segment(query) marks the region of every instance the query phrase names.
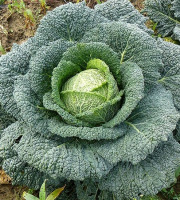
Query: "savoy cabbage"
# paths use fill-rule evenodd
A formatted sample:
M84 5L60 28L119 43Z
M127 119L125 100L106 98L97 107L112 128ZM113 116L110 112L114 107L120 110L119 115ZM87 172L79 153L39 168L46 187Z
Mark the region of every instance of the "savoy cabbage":
M69 182L68 188L76 188L69 193L65 191L63 199L74 200L76 195L79 200L86 199L111 200L130 199L137 198L141 195L155 194L163 188L168 186L175 181L175 171L180 164L180 145L173 137L173 131L178 135L178 128L177 124L180 116L180 99L179 95L180 69L180 46L160 40L156 41L144 24L146 20L131 4L128 0L110 0L105 3L98 5L93 9L86 7L85 3L74 4L70 3L59 7L50 12L42 19L35 35L22 45L15 45L10 53L0 57L0 101L5 111L14 117L15 121L0 133L0 161L3 168L12 178L14 184L26 185L37 190L45 179L50 179L49 184L55 186Z

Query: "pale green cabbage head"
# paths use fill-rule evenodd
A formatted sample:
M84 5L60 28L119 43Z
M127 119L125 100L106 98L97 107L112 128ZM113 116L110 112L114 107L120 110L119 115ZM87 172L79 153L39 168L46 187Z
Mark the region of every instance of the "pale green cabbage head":
M65 105L67 111L74 115L75 115L79 118L86 118L88 122L95 123L103 123L111 119L118 110L118 106L117 104L120 100L122 95L122 91L118 96L119 91L116 81L110 71L108 66L102 60L98 59L91 59L87 64L86 69L69 78L62 87L60 94L62 100ZM118 95L115 101L111 101ZM107 108L107 103L109 104ZM88 115L88 119L86 116Z

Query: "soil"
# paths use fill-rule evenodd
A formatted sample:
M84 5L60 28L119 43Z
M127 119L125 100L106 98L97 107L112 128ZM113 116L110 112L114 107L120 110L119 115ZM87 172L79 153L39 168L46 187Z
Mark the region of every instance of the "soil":
M5 4L0 6L0 48L2 46L5 52L10 51L13 44L14 43L20 44L27 40L28 38L33 36L37 28L41 18L45 15L45 11L41 7L38 0L30 1L32 0L24 0L25 4L28 9L32 10L34 17L35 21L32 23L25 19L23 12L19 12L15 11L16 12L11 13L8 8L8 4L12 2L8 1L5 1ZM24 187L12 186L10 177L5 174L3 170L0 169L0 200L22 200L22 193L28 189ZM63 0L46 0L49 11L60 5L64 4L69 1ZM143 4L144 0L131 0L136 9L140 10L143 8ZM178 194L180 194L180 178L178 178L177 184L174 185L174 191ZM87 5L92 8L96 5L96 0L87 0ZM158 195L162 200L172 200L165 196L161 191ZM75 2L78 0L71 0L71 2ZM0 56L3 53L0 49Z
M14 43L20 44L28 39L28 38L33 36L37 28L41 18L44 16L45 12L41 8L40 4L36 1L31 2L30 0L26 0L26 8L32 10L35 21L33 23L25 19L25 18L22 11L16 12L18 11L12 10L14 11L12 14L8 8L8 3L0 7L0 41L2 46L6 52L10 51L13 44ZM48 10L52 10L56 7L65 3L63 0L58 0L54 1L52 0L48 0L47 2ZM0 55L2 55L2 52L0 52Z
M24 200L24 198L22 198L22 195L25 190L27 190L27 188L21 187L15 186L17 187L10 185L1 185L0 188L0 200Z
M11 182L11 180L9 176L5 174L6 173L2 170L0 170L0 184L10 184Z
M137 10L141 11L143 9L144 5L144 0L130 0L131 2Z
M23 200L22 195L23 192L27 190L28 189L24 187L14 186L11 185L11 178L7 175L6 175L4 171L0 169L0 200Z

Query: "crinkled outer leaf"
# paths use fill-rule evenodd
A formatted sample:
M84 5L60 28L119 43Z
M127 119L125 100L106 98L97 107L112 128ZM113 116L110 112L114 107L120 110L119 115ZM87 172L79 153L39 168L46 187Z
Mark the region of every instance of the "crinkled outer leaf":
M27 76L31 84L31 86L32 90L36 93L39 98L42 98L43 95L50 90L51 86L51 78L53 69L57 66L61 59L63 54L69 47L73 46L74 42L68 42L61 39L58 40L54 42L52 42L45 46L41 47L31 59L29 65L30 70L28 72Z
M172 6L172 10L174 10L174 14L176 18L180 19L180 0L173 0L172 2L173 8Z
M122 137L114 141L106 142L99 144L96 143L97 153L107 160L112 163L116 163L121 160L122 161L129 161L135 164L146 158L148 154L151 154L159 143L163 141L167 141L168 137L175 128L177 122L179 118L179 114L176 110L174 106L172 96L170 92L165 90L162 86L158 86L149 91L145 96L140 102L132 113L129 117L125 122L129 127L127 130L126 134Z
M98 197L99 199L97 200L115 200L115 197L113 193L108 191L101 191Z
M78 182L80 181L75 182L76 186L76 191L78 199L78 200L82 200L84 199L88 200L92 200L96 199L96 197L98 193L98 184L95 184L97 183L91 181L91 180L88 179L82 182Z
M108 45L116 52L117 52L122 63L126 61L130 61L135 63L142 69L145 80L146 83L151 84L155 84L155 82L159 77L158 68L162 67L161 53L157 46L156 42L153 38L143 31L137 27L137 26L120 22L111 22L113 23L101 24L97 25L96 28L92 29L85 34L81 42L100 42L104 43Z
M158 81L162 84L169 90L172 92L174 100L174 103L180 114L180 46L172 43L166 42L160 39L159 38L158 43L159 46L162 50L162 58L164 65L164 67L162 71L161 72L162 76L160 80ZM177 136L180 135L180 131L179 126L176 128L177 132ZM180 120L178 123L180 124Z
M25 43L19 46L20 45L14 45L13 50L5 55L4 55L0 57L0 101L1 103L4 108L8 113L16 118L20 117L19 114L19 109L18 109L15 101L14 100L13 94L14 86L14 81L16 80L16 76L20 75L24 75L28 70L29 66L29 61L31 57L31 55L37 51L37 49L43 45L47 44L49 41L45 40L46 36L43 41L41 34L40 34L30 39Z
M3 168L8 174L12 179L12 184L15 185L24 185L30 188L35 189L39 189L46 178L49 181L47 182L48 186L54 185L52 186L55 187L63 183L62 182L59 178L54 179L48 175L41 172L31 166L30 166L26 163L21 161L17 156L15 156L11 158L5 160L3 164Z
M172 8L174 11L174 16L178 19L179 19L180 22L180 1L178 0L174 0L172 3L173 7ZM173 32L173 37L175 40L179 40L180 42L180 24L178 23L174 29Z
M15 155L17 154L13 151L13 145L18 142L24 133L22 126L22 124L17 121L18 122L13 123L5 129L2 131L0 139L0 158L6 159Z
M105 128L101 126L99 127L91 127L93 128L87 127L77 127L69 125L66 124L62 122L57 118L53 118L48 121L49 130L54 134L56 134L62 137L78 137L82 139L92 140L111 139L115 139L125 134L126 132L127 125L125 124L121 124L120 126L112 128Z
M175 139L178 141L180 141L180 120L179 120L176 127Z
M102 15L108 19L112 21L122 21L133 24L137 24L138 26L146 31L149 31L145 25L145 23L147 19L136 10L129 0L109 0L104 3L100 4L97 4L95 7L95 11L96 9L97 13Z
M13 84L14 86L14 81L17 75L21 74L25 74L27 70L30 57L30 53L26 49L22 47L18 47L17 49L13 51L4 56L0 57L0 101L1 103L7 111L9 113L16 117L19 116L19 111L17 107L12 94L14 89Z
M34 189L38 189L41 185L43 183L44 179L49 179L49 185L57 185L61 182L60 181L57 177L55 181L52 177L51 177L45 173L46 174L44 174L40 172L36 169L23 162L18 158L14 148L20 141L24 133L23 126L23 124L18 122L13 123L2 132L0 140L0 157L3 160L2 165L3 168L12 179L12 183L15 185L25 185L29 187Z
M31 57L42 45L46 45L51 41L47 36L40 33L36 33L35 37L31 38L25 43L19 46L20 45L14 45L12 51L0 57L0 101L5 110L11 115L12 115L16 118L20 118L19 111L13 96L14 85L14 81L15 81L17 76L20 75L24 74L28 71L29 65L29 61ZM66 50L65 47L71 44L65 45L64 41L62 49ZM57 44L56 48L62 46L62 44L61 43L58 47L58 41ZM51 64L54 63L49 60ZM54 58L56 57L52 55L53 59ZM62 50L60 51L63 53Z
M76 187L73 181L69 181L69 183L67 180L65 188L61 194L57 199L58 200L77 200Z
M61 194L57 199L58 200L96 200L94 199L103 200L115 200L112 192L106 191L100 191L98 187L98 183L96 182L92 182L92 180L88 179L84 180L86 181L67 182L64 190Z
M162 35L162 37L168 36L174 34L175 39L180 40L180 32L179 28L180 24L180 14L179 16L180 8L180 1L178 0L170 1L172 0L146 0L145 3L145 7L143 11L144 13L148 13L147 14L151 20L155 23L157 23L157 27L158 33Z
M83 3L75 4L70 3L62 6L58 7L51 12L50 12L42 19L37 31L38 35L40 32L43 36L44 35L52 40L63 39L71 41L78 41L81 39L85 32L91 29L97 25L97 24L105 22L108 22L109 20L99 15L93 10L92 10L86 6L84 2Z
M1 131L2 130L15 121L15 120L12 116L8 115L2 107L0 103L0 133Z
M172 10L174 11L174 15L178 20L180 22L180 1L178 0L173 0L172 3ZM180 23L178 23L177 22L176 26L173 31L173 37L172 35L173 39L180 41Z
M163 84L166 88L172 92L174 99L175 106L180 110L180 46L172 43L163 41L164 40L159 39L158 41L158 45L162 50L162 58L164 65L163 70L161 70L161 74L162 76L159 82Z
M167 71L167 70L166 68L166 72L159 81L161 83L169 90L172 92L174 99L175 106L180 110L180 63L178 63L172 67Z
M65 177L71 180L83 180L87 177L91 177L100 178L105 174L107 174L113 166L106 161L100 156L96 152L87 142L75 139L71 141L63 143L57 140L51 140L46 139L39 135L34 134L26 129L27 133L22 138L18 145L17 144L16 150L20 159L26 162L32 166L43 172L45 172L54 178L59 177Z
M19 76L15 82L14 95L18 108L20 109L20 113L22 118L32 129L37 131L41 133L48 134L47 127L47 120L49 116L49 112L45 109L42 107L41 109L42 104L42 100L39 99L36 94L32 89L30 83L30 81L25 77L27 76Z
M98 183L91 181L93 180L87 179L86 180L82 182L78 181L75 182L76 186L76 191L78 200L96 200L94 199L103 200L114 200L112 192L104 191L100 191L98 187Z
M168 142L161 143L155 150L151 156L150 154L147 158L136 165L131 165L133 164L127 162L123 163L119 163L109 174L102 179L99 186L103 190L108 190L113 191L116 198L119 199L130 199L138 197L139 194L147 195L151 194L153 195L158 193L161 189L169 187L171 183L175 182L175 171L179 165L180 161L180 146L175 140L171 138Z
M174 28L172 37L175 41L176 40L180 41L180 24L179 24L178 25L177 24L175 28Z
M5 159L9 158L11 157L15 155L17 155L16 154L13 149L13 145L17 142L23 133L22 128L21 130L20 123L18 122L14 122L16 123L13 123L6 128L4 130L0 130L0 165L1 167ZM3 122L3 126L5 125Z
M115 117L108 122L103 125L106 127L114 127L114 126L119 124L125 120L130 115L133 110L137 105L144 95L144 80L143 76L142 71L137 64L129 62L126 62L122 64L120 69L122 80L122 86L125 92L125 101L121 108L119 110Z

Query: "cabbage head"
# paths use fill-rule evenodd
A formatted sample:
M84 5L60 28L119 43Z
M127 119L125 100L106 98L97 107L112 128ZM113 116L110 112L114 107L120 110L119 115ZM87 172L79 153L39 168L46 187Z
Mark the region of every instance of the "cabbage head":
M0 164L3 168L12 178L13 184L24 185L35 189L39 188L45 179L49 179L49 187L54 187L67 185L60 199L67 200L95 200L118 200L138 198L142 195L148 195L155 194L163 188L169 187L175 180L175 171L180 164L180 146L173 136L179 134L180 100L180 46L151 37L152 32L146 28L145 23L146 19L132 6L129 0L109 0L105 3L98 5L93 9L88 8L84 2L77 4L69 3L59 7L50 12L42 19L35 36L21 45L14 45L11 51L5 55L0 57L0 100L3 110L14 119L9 126L1 128L0 135Z

